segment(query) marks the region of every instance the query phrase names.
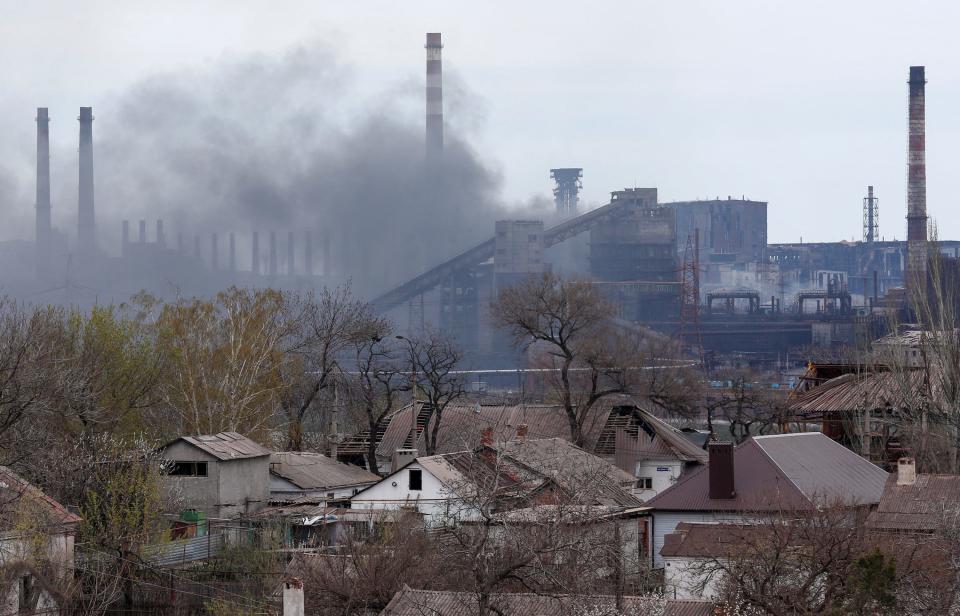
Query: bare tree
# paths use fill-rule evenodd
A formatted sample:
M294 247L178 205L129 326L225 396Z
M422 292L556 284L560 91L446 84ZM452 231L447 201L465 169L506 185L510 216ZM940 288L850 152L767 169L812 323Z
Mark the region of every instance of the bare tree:
M733 371L719 374L715 380L723 384L718 388L711 388L706 395L707 428L711 435L715 434L714 423L718 419L727 423L729 435L738 444L753 435L764 434L777 429L779 424L785 421L786 414L783 408L783 397L773 394L770 390L759 385L754 374L747 371Z
M417 392L424 395L431 411L425 442L427 455L434 455L437 450L437 440L442 422L444 410L453 402L465 395L464 378L457 370L462 359L462 351L449 335L438 330L426 330L422 336L415 338L397 337L406 342L407 352L407 369L414 378Z

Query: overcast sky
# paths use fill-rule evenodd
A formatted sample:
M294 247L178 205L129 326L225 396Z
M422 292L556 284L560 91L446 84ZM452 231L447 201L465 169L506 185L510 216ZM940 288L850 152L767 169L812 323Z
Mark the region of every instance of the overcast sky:
M428 2L364 1L344 2L140 1L4 1L0 30L0 128L3 132L0 166L17 188L2 209L32 208L35 106L50 106L54 141L75 144L77 107L94 105L98 129L123 119L104 116L113 99L152 74L197 69L253 53L281 55L298 46L320 44L333 48L347 68L347 99L371 101L423 80L425 31L443 32L446 81L458 91L447 119L465 133L482 160L500 173L502 200L519 203L550 191L549 167L583 166L586 202L604 203L609 192L626 186L655 186L662 201L733 195L768 201L770 241L821 241L860 238L862 196L872 183L880 200L880 231L887 238L905 236L906 81L910 64L927 66L928 213L937 220L942 238L960 239L952 171L960 164L959 4L945 1L799 2L745 1L567 2L547 1ZM269 114L251 121L270 122Z

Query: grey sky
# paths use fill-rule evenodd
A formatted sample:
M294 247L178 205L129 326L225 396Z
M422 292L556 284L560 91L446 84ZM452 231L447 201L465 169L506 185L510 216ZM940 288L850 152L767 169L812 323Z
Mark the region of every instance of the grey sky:
M482 159L501 173L503 200L518 203L550 190L550 166L583 166L586 201L604 203L608 192L628 185L657 186L662 200L735 195L770 201L770 241L846 240L861 235L860 205L867 184L874 184L880 201L880 229L885 237L904 238L907 66L927 65L928 211L939 223L941 237L960 240L960 214L954 204L951 168L960 163L960 57L957 31L960 5L951 2L699 1L617 2L282 2L86 2L4 2L0 30L0 128L3 132L0 165L17 188L3 210L32 208L33 113L36 106L50 106L54 142L75 144L77 107L87 104L103 110L130 86L155 73L199 68L222 59L252 53L281 54L296 46L320 41L336 49L349 68L347 100L376 101L423 79L424 32L443 32L445 71L470 94L456 98L447 118L465 131ZM75 209L75 195L54 195L55 208ZM98 114L95 129L123 120ZM349 116L349 105L337 112Z

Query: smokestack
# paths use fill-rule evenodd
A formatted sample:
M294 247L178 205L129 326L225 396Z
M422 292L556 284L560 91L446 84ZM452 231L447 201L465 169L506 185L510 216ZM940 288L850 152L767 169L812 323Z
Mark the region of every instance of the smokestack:
M926 282L927 252L927 232L925 154L925 66L911 66L910 71L908 104L909 114L907 211L907 249L908 255L905 282L908 290L913 288L920 289Z
M49 272L52 228L51 221L49 147L49 123L48 108L38 108L36 117L37 129L37 165L36 188L35 235L36 266L39 276Z
M307 276L313 276L313 259L312 236L310 231L305 231L305 246L304 250L305 266L305 272Z
M146 220L140 220L138 226L138 240L141 245L146 243Z
M276 233L271 230L269 237L269 274L276 277L278 268L277 253Z
M166 247L166 240L164 231L163 220L161 219L156 219L156 243L161 247Z
M218 238L217 233L212 233L211 238L211 269L215 271L219 270Z
M254 231L252 237L252 270L253 274L258 275L260 274L259 239L259 235L257 231Z
M184 248L183 235L180 231L177 234L177 252L178 256L184 256Z
M442 93L442 54L441 33L427 33L426 38L426 154L428 160L435 160L441 156L443 149L443 116Z
M874 186L868 186L867 196L864 200L863 217L863 241L867 243L871 243L875 242L878 236L878 213L877 200L874 196Z
M128 251L130 226L128 220L122 220L122 232L121 255L126 256Z
M96 251L93 166L92 107L81 107L78 120L80 124L79 143L79 187L78 210L78 248L81 253L91 254Z
M332 268L331 265L331 260L330 239L329 230L325 229L322 236L323 266L323 275L325 280L330 276Z
M229 258L228 256L229 271L234 272L236 271L236 263L235 240L235 235L232 231L229 235Z
M288 232L287 249L287 274L290 276L294 275L294 231Z
M709 499L731 499L735 497L734 451L734 444L727 442L711 442L708 446L709 457L708 461L709 487Z
M195 259L200 260L201 258L201 241L199 236L195 236L194 239L194 255L193 255Z

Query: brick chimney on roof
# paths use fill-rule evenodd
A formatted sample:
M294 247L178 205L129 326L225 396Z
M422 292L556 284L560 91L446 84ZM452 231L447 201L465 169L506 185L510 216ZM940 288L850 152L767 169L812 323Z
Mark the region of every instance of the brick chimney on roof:
M708 465L709 483L709 499L731 499L736 497L734 463L734 444L727 442L711 442L708 447L709 457Z
M916 467L914 458L910 457L903 457L898 460L897 469L897 485L914 485L916 481Z
M493 427L487 427L482 430L481 434L481 438L480 442L481 446L489 446L493 444Z
M521 442L525 441L528 433L528 425L524 423L518 425L516 429L516 434L517 440L521 441Z

